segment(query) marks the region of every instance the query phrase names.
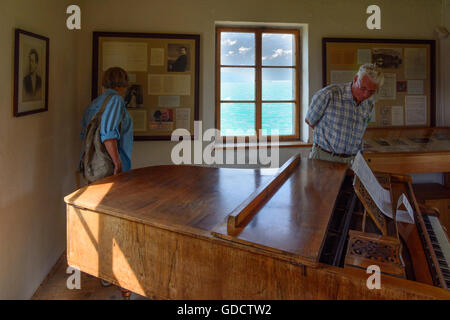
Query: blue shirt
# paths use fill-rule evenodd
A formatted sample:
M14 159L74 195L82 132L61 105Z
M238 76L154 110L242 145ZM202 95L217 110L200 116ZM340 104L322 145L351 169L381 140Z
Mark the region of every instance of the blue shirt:
M133 126L131 117L126 109L123 98L113 89L107 89L104 93L95 99L85 111L82 121L82 126L81 139L84 139L86 128L88 124L101 108L105 100L110 94L114 94L110 99L107 104L101 120L100 133L102 144L105 140L114 139L118 140L118 149L122 164L122 170L127 171L131 169L131 160L133 141Z
M311 125L315 127L313 133L313 142L320 147L336 154L345 154L352 155L363 149L363 136L366 128L369 121L374 102L371 98L365 100L358 105L354 101L351 89L351 81L350 83L331 85L324 88L319 91L313 96L306 118Z

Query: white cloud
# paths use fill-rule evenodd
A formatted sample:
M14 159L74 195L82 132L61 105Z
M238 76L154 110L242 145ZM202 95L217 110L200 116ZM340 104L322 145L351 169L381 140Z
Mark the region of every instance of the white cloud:
M270 59L274 59L281 56L292 54L292 50L284 50L280 48L272 51L275 52L271 55Z
M221 41L222 45L227 45L232 46L237 43L237 40L234 40L226 39Z
M227 56L231 56L235 54L235 52L233 51L227 51L229 52L224 55Z
M240 54L243 54L250 50L252 48L241 47L238 49Z

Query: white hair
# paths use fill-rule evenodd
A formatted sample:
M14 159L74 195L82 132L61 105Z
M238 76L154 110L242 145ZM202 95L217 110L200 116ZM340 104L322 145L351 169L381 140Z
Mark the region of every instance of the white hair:
M372 82L376 84L380 87L383 85L384 81L384 75L380 68L379 69L375 63L367 63L362 65L361 64L359 71L357 72L358 80L359 81L366 75L370 78Z

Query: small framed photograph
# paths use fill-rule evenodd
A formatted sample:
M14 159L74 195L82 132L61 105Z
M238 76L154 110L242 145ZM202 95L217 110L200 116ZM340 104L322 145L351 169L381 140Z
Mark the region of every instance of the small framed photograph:
M18 117L30 114L46 111L48 110L49 57L49 38L19 29L15 29L15 36L14 73L14 116Z
M168 68L167 72L183 72L190 71L190 46L186 44L168 44L168 59L167 64Z

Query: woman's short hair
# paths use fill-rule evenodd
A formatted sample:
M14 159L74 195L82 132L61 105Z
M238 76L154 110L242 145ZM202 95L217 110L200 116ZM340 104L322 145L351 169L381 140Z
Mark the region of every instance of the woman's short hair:
M107 88L128 87L128 77L127 72L123 69L119 67L113 67L108 69L104 72L102 84L105 88Z
M358 78L358 81L364 77L364 75L368 75L372 82L376 84L380 87L383 85L384 81L384 75L380 68L379 69L375 63L367 63L362 65L361 66L357 74Z

